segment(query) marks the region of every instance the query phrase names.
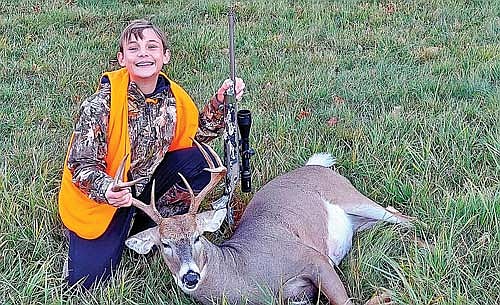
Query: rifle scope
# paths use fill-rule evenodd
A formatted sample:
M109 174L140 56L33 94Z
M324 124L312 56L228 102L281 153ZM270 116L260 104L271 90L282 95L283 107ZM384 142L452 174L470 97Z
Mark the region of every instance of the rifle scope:
M241 179L241 188L242 192L251 192L251 177L250 158L255 152L251 147L250 149L249 137L251 125L251 112L248 110L239 110L237 113L237 122L240 134L240 147L241 163L240 167Z

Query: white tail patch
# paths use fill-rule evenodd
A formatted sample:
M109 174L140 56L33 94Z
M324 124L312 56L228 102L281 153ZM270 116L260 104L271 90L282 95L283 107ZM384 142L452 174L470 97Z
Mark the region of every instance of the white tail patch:
M325 167L330 167L334 165L336 161L336 160L331 154L327 153L317 153L313 155L312 155L306 163L305 165L317 165Z

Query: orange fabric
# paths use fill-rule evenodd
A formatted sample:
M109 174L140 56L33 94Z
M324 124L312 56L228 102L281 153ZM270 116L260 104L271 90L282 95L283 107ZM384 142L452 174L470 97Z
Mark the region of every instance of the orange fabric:
M86 239L96 239L105 232L116 210L112 205L100 204L92 200L72 183L72 175L67 166L67 159L70 153L68 149L63 171L59 201L59 212L64 225L79 236ZM115 71L105 73L111 84L111 105L107 135L108 143L108 150L106 160L106 173L114 178L114 176L124 155L130 154L130 141L128 131L128 90L129 76L126 68ZM192 146L192 141L198 128L198 110L189 95L177 84L169 79L173 93L176 99L177 120L174 138L169 149L171 151ZM125 174L130 167L130 157L126 160ZM126 181L126 173L122 179Z
M193 139L198 129L198 119L199 115L198 110L191 98L183 88L171 80L167 78L170 83L172 91L176 100L177 119L175 133L173 140L169 147L169 151L173 151L193 146ZM167 76L162 73L163 76Z

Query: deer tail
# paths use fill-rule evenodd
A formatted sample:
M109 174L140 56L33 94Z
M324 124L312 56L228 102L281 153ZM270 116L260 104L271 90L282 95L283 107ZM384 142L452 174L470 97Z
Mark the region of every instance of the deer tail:
M312 165L316 165L326 167L328 168L332 166L336 163L336 159L331 154L327 153L317 153L313 155L312 155L306 163L305 166Z

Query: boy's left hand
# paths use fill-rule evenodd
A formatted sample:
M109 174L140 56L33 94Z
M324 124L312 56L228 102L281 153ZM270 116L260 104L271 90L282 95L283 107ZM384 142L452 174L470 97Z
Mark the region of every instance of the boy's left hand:
M226 79L221 86L217 91L216 96L218 101L222 101L224 100L224 96L227 90L231 87L232 83L232 79ZM245 84L241 78L236 78L235 93L235 98L240 101L242 97L244 92L245 86Z
M105 197L109 204L117 208L123 207L127 207L132 205L132 196L130 188L126 188L120 189L116 191L113 190L113 183L110 183L105 193Z

